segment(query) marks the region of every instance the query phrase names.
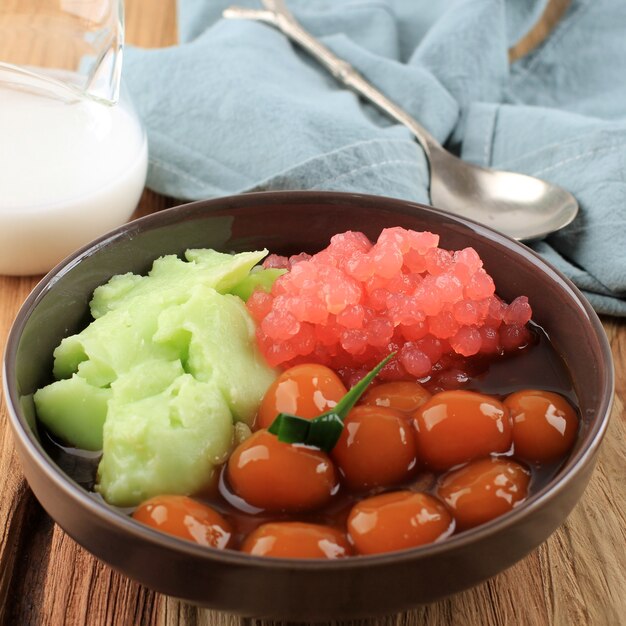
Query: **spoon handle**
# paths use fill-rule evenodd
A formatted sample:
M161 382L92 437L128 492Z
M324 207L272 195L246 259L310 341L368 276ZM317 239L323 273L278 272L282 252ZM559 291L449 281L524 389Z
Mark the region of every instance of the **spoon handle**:
M308 52L324 66L325 66L336 79L376 106L391 117L408 128L413 134L430 160L431 146L436 149L440 144L410 115L367 81L348 63L338 57L300 25L287 8L283 0L262 0L266 10L257 10L238 7L228 7L223 13L224 18L247 19L265 22L277 28Z

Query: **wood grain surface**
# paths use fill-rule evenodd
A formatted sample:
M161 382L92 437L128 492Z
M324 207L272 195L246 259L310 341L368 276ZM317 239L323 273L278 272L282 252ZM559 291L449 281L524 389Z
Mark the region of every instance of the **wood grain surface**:
M458 625L480 626L505 624L536 625L579 625L616 626L626 623L626 455L625 451L626 433L626 322L604 319L615 361L617 389L613 414L596 469L586 493L564 525L548 541L515 566L479 586L448 599L409 612L369 621L361 620L350 623L381 626ZM197 608L155 593L112 571L72 541L42 510L23 479L14 451L3 398L0 405L0 624L38 626L128 624L176 626L237 626L243 622L257 622ZM126 0L127 41L142 46L161 46L176 43L174 0ZM22 302L38 279L0 277L0 347L3 351L8 330ZM146 191L137 214L151 213L173 204L171 200ZM524 52L516 49L515 58ZM562 7L565 0L555 2Z

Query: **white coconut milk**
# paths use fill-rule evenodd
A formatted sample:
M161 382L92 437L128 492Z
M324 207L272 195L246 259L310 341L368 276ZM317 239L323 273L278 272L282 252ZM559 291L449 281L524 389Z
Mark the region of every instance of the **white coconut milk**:
M63 100L35 91L0 81L0 274L23 275L45 273L67 255L99 235L126 221L136 207L144 185L147 166L147 145L144 133L134 113L122 104L109 106L84 99L67 98Z

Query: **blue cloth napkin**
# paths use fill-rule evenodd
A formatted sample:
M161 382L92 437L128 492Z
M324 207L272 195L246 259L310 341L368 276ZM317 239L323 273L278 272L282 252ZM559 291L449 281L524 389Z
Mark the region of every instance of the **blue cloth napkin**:
M305 27L427 127L434 136L468 161L538 176L571 190L581 205L580 215L568 228L532 246L581 287L598 312L626 316L626 19L626 3L621 0L574 0L550 37L531 53L510 66L506 50L531 28L545 6L543 0L290 0L289 7ZM428 171L423 153L408 131L360 100L270 26L254 22L221 19L222 10L231 4L228 0L178 0L180 46L154 50L126 49L124 78L148 131L150 156L148 183L153 190L182 199L199 199L253 190L293 189L340 190L386 195L428 203ZM243 0L238 4L260 9L256 0Z

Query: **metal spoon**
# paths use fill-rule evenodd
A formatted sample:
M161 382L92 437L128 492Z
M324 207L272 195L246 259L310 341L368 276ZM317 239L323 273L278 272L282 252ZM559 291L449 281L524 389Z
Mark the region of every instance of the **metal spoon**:
M301 27L287 8L283 0L261 0L266 10L257 10L238 7L227 8L222 15L226 18L249 19L268 23L277 28L307 51L332 73L334 77L409 129L423 148L430 165L430 195L432 204L436 207L478 221L518 240L538 240L568 225L578 213L578 203L572 194L559 187L533 177L511 172L499 171L467 163L449 153L411 116L363 78L351 65L338 57Z

